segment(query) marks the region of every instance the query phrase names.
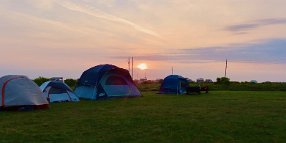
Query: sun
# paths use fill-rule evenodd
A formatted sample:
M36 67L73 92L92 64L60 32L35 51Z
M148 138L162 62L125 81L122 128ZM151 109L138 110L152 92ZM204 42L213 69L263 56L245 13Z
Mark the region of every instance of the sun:
M137 64L137 68L141 69L139 70L144 70L148 68L147 64L146 63L142 63L138 65Z

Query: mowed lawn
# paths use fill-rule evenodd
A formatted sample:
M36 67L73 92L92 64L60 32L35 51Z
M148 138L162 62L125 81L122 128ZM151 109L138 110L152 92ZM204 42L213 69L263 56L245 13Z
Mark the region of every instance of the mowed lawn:
M212 91L208 94L194 95L190 96L176 95L158 95L153 92L143 92L144 97L127 99L117 99L98 101L81 101L77 103L61 103L51 104L49 110L22 112L0 112L0 141L3 142L61 142L77 142L81 143L86 142L104 142L109 143L114 142L123 143L134 142L147 143L152 142L175 143L186 142L184 143L195 142L263 142L267 143L272 142L286 142L286 92L247 92L225 91Z

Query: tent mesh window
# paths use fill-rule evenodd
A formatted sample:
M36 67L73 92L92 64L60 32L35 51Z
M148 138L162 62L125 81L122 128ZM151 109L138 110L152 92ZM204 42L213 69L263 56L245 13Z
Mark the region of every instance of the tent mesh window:
M49 91L49 94L60 94L68 92L65 90L65 89L52 87Z
M105 84L108 85L127 85L127 82L122 78L118 76L112 76L108 77Z

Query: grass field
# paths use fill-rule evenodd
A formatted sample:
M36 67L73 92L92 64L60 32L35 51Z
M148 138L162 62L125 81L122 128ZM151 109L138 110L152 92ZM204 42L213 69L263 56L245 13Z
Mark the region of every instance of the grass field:
M143 92L144 97L127 99L116 99L100 101L83 101L76 103L63 103L51 104L51 108L47 110L27 112L0 112L0 141L3 142L68 142L104 142L108 143L115 142L138 142L142 143L155 142L173 143L186 142L254 142L286 142L286 92L265 92L213 91L208 94L195 95L189 96L165 95L157 95L153 92Z

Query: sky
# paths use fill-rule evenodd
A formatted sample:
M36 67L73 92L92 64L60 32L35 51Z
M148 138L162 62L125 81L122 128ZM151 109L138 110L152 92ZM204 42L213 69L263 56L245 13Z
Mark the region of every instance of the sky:
M83 71L99 64L112 64L128 69L128 57L134 56L135 71L134 78L143 78L145 73L148 79L161 79L172 73L172 66L175 73L193 79L202 78L214 80L218 77L224 76L225 60L228 59L227 77L234 81L245 81L256 80L260 82L267 81L286 81L286 0L172 0L67 0L0 0L0 76L11 74L27 75L31 78L42 76L46 77L61 76L65 78L79 78ZM146 63L149 67L144 71L140 70L135 67L141 63Z

